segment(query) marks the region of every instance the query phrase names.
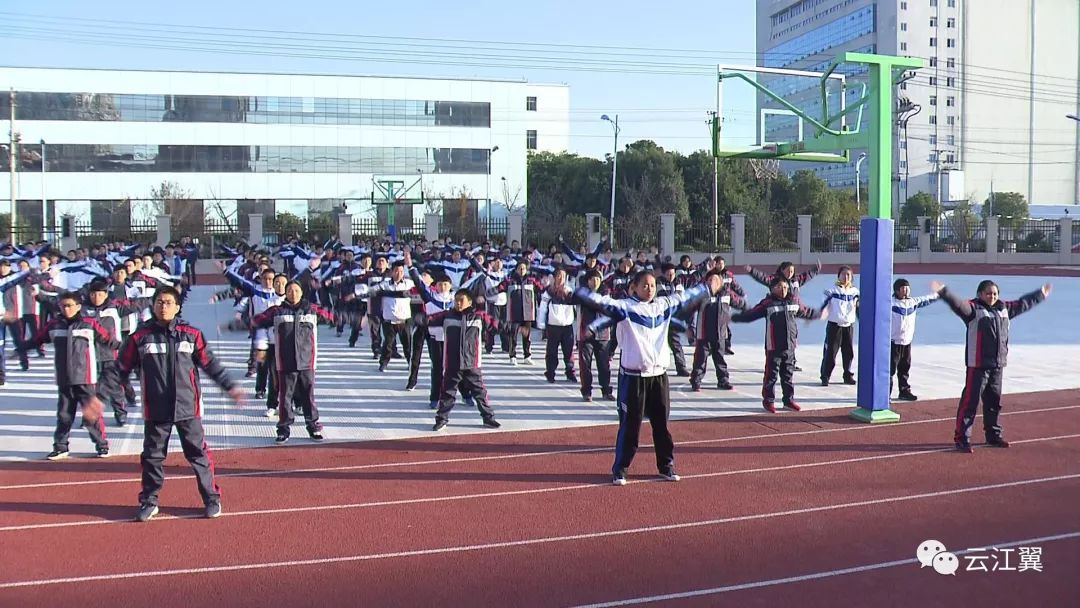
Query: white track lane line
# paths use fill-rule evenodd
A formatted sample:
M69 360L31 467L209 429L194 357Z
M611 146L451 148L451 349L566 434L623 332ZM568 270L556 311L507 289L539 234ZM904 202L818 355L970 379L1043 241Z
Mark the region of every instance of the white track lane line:
M613 447L604 447L541 451L516 454L410 461L283 470L270 470L217 474L216 478L253 477L275 475L333 472L476 462L586 453L613 452ZM847 427L776 433L765 433L745 436L676 442L676 447L761 439L887 429L913 425L955 421L955 417L947 417L877 425L854 425ZM121 478L28 484L0 485L0 490L11 490L82 486L122 483L140 483L140 477ZM1018 411L1002 412L999 416L1012 416L1080 409L1080 404ZM192 479L193 475L166 476L166 481ZM650 443L641 443L639 449L654 447ZM4 469L0 463L0 473ZM397 441L390 439L381 441Z
M372 502L292 507L231 512L224 512L221 517L241 517L326 511L331 511L450 502L490 498L541 494L610 487L610 482L556 486L518 490L429 497ZM953 452L954 448L935 448L929 449L853 458L704 473L681 475L682 480L705 479L738 475L791 470L850 464L912 456ZM132 522L130 518L120 519L102 519L36 524L19 525L0 527L0 533L33 530L93 526ZM1011 441L1012 444L1020 444L1080 438L1080 434L1064 435ZM154 521L201 519L202 515L158 516ZM630 480L628 485L666 481L658 478Z
M626 599L608 602L574 606L574 608L611 608L699 597L738 591L783 585L859 573L898 566L919 564L918 559L910 558L802 575L684 592ZM1080 531L1022 540L984 544L984 547L1009 548L1032 545L1039 545L1050 542L1080 538ZM978 551L985 551L985 549L965 549L951 552L958 556Z
M0 589L42 586L194 574L202 575L213 573L384 560L388 559L450 554L616 537L658 532L699 528L740 522L761 520L885 504L906 502L1001 489L1080 479L1080 473L1021 480L924 493L906 495L749 515L654 526L631 528L562 536L544 537L501 542L371 554L365 554L313 559L238 564L176 569L142 571L58 578L15 581L0 583Z

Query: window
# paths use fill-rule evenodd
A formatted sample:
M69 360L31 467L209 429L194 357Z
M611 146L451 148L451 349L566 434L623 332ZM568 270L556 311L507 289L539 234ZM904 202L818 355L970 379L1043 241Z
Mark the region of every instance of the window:
M937 86L937 77L931 76L929 78L929 85L932 86Z
M947 28L955 28L956 26L956 19L951 17L947 19Z
M946 82L946 86L949 87L955 87L956 85L956 78L954 77L947 77Z
M906 22L902 22L901 24L900 22L900 31L907 31L907 24Z
M904 82L900 84L900 90L907 90L907 86L906 82Z
M938 62L937 61L937 57L930 57L929 60L929 67L936 67Z
M937 104L937 96L936 96L931 95L929 99L929 105L934 106L938 105Z
M903 10L907 10L907 2L905 1L901 1L900 4L900 9Z
M907 49L907 43L905 42L900 42L899 47L901 52L902 51L906 51Z
M950 153L946 154L946 162L949 163L954 163L956 162L955 157L955 153Z
M955 96L948 96L946 100L946 104L948 107L952 107L956 105L956 100Z
M537 111L537 98L534 96L528 96L526 99L526 111Z
M956 0L948 0L947 5L950 8L956 8Z
M929 136L929 142L927 142L931 145L936 145L937 143L937 136L933 134L932 134L930 135Z
M955 63L955 58L949 57L951 58L947 58L946 67L952 69L950 68L955 68L956 62Z
M936 37L931 37L930 40L930 44L928 44L932 47L936 47L937 45L937 41Z
M900 141L899 146L902 149L906 149L907 147L907 140L905 139Z
M954 116L948 116L947 119L947 125L951 126L955 125L956 117Z
M930 23L930 27L934 29L937 25L937 21L936 17L931 17L929 21Z
M934 125L938 124L937 123L937 116L932 114L930 115L929 116L929 124Z
M955 48L956 44L956 40L953 38L948 38L947 41L947 47L950 48Z
M902 168L907 168L907 161L905 160L900 160L899 163L899 167Z
M930 153L928 158L929 162L934 163L938 161L938 154L936 151Z
M929 0L929 5L932 7L936 7L937 5L937 0Z
M948 135L947 137L947 141L948 145L955 145L955 135Z
M537 150L537 130L527 130L526 135L526 146L528 150Z

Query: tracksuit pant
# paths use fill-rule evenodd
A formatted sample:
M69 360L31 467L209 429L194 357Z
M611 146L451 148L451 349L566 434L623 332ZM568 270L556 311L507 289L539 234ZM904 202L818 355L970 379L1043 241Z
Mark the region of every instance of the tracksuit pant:
M967 367L966 382L959 403L957 414L954 441L959 444L969 444L971 437L971 431L981 397L983 405L983 426L987 442L1002 438L1002 429L998 422L1001 404L1003 368L981 368Z
M612 394L610 366L610 359L608 355L608 342L595 339L579 341L578 352L580 372L581 392L582 396L591 396L593 380L592 366L595 359L600 388L603 395Z
M831 321L827 323L823 351L823 357L820 372L820 377L823 382L829 381L835 366L837 351L841 352L843 371L843 376L845 380L854 378L851 368L854 357L853 345L854 325L843 327Z
M911 364L911 344L904 345L893 343L891 345L890 370L890 393L892 387L891 378L894 374L897 377L900 393L910 392L909 375Z
M517 348L519 339L522 345L523 355L526 359L531 357L531 331L533 324L531 320L518 323L513 323L509 338L510 358L514 360L517 356Z
M485 350L489 355L493 350L496 333L498 335L503 352L509 352L509 340L506 332L501 332L489 327L485 333ZM505 321L506 309L506 305L500 305L488 304L488 313L500 321Z
M112 361L98 361L98 377L99 381L97 387L99 398L111 408L118 424L126 424L127 416L127 402L122 390L113 390L106 387L119 387L119 372L117 368L118 363L113 359Z
M662 473L672 472L674 459L674 442L667 427L670 410L670 400L668 378L666 374L644 377L620 371L618 381L617 402L619 421L619 428L616 442L613 475L624 475L631 464L638 448L640 429L643 418L648 417L651 426L658 470Z
M693 368L691 372L690 381L692 387L700 387L706 373L708 358L712 358L718 385L729 384L730 380L728 369L724 356L725 345L718 340L699 339L695 346L693 361Z
M203 503L208 505L220 501L220 490L215 481L214 462L205 440L203 428L200 417L172 422L158 422L146 420L144 424L144 438L143 451L140 458L142 470L142 489L139 495L140 504L158 504L158 496L164 484L165 477L163 467L173 427L177 430L184 455L192 467Z
M274 344L269 344L265 351L264 360L257 371L255 389L256 393L262 392L266 392L266 405L267 409L277 409L278 398L277 391L276 348Z
M686 375L688 372L686 363L686 359L681 338L682 332L677 330L670 324L668 328L667 339L668 345L673 355L675 364L676 372L680 375Z
M463 369L455 368L444 369L442 383L439 406L436 415L436 421L448 421L450 412L455 404L455 394L460 391L463 397L471 396L475 401L478 410L484 420L494 418L494 412L488 401L488 394L483 382L482 374L480 369Z
M0 320L0 384L6 382L6 343L8 331L7 324Z
M573 326L565 326L547 325L546 330L545 359L546 371L545 375L550 380L554 380L558 359L558 352L561 347L564 363L564 371L567 377L576 380L573 359L574 333Z
M350 331L348 339L348 345L354 348L360 333L362 320L365 312L355 300L346 302L338 300L338 310L347 313L346 315L338 314L336 329L339 336L343 331L345 324L347 316L349 320Z
M82 385L60 386L58 394L57 415L56 427L54 433L53 450L67 451L69 446L69 435L75 419L76 410L91 397L95 395L95 385ZM95 423L89 423L83 418L82 425L87 431L92 441L97 449L108 449L108 444L104 422L100 416Z
M371 347L373 355L377 356L381 356L382 346L382 320L376 315L368 315L368 323L371 340Z
M794 351L766 351L766 358L762 394L763 403L775 403L775 386L778 378L781 385L783 403L788 404L794 401L794 394L793 375L795 364Z
M428 336L428 331L426 326L422 325L415 325L410 337L411 345L411 350L409 362L409 374L407 384L408 388L416 385L418 378L420 365L425 343Z
M290 428L294 421L293 406L299 406L305 419L305 426L309 434L322 430L314 397L314 370L284 371L279 370L277 374L278 388L278 421L277 428L279 433L289 436Z
M407 362L411 361L412 355L411 351L412 343L409 330L409 325L406 321L396 322L383 321L382 326L382 347L379 362L381 367L387 365L396 349L396 342L400 339L404 356Z
M436 339L428 335L426 339L430 362L430 378L429 401L433 403L440 400L443 375L444 357L444 342Z

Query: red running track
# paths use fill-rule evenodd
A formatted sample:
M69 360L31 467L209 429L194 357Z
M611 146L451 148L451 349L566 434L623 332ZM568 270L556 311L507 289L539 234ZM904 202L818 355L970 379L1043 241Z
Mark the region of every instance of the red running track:
M217 454L226 515L214 522L198 518L201 505L183 458L172 454L160 518L146 524L129 523L138 487L136 459L9 463L0 469L0 606L49 606L59 597L79 607L112 606L572 606L588 604L706 606L836 606L1075 605L1080 595L1080 528L1074 509L1080 502L1080 390L1007 396L1004 423L1012 449L981 448L971 456L950 451L953 401L904 404L901 424L872 427L854 423L841 411L674 422L681 483L657 482L650 447L643 446L625 488L607 485L615 430L612 426L376 442L224 451ZM932 537L956 552L973 547L1042 546L1043 571L939 574L916 563L915 546Z

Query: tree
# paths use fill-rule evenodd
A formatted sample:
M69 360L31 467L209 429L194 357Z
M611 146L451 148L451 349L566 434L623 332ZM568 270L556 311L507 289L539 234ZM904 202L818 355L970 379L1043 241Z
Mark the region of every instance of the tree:
M164 181L158 186L151 189L148 199L140 200L136 206L140 215L145 219L153 220L160 215L171 215L174 225L191 223L189 215L193 215L194 208L183 203L192 199L192 193L175 182ZM202 224L201 207L199 213L198 223Z
M918 192L907 199L901 210L900 217L902 223L912 224L916 223L918 217L923 216L928 217L935 221L939 219L942 213L941 205L929 194L925 192Z
M1022 194L1015 192L997 192L990 195L984 203L981 210L981 216L985 219L991 215L998 216L1000 225L1012 228L1019 228L1029 217L1029 205Z

